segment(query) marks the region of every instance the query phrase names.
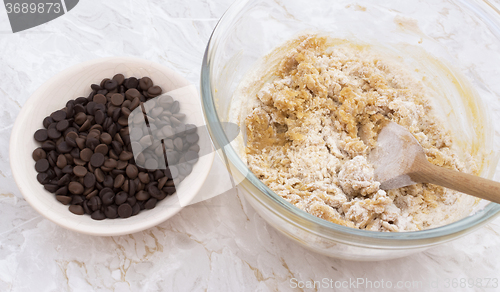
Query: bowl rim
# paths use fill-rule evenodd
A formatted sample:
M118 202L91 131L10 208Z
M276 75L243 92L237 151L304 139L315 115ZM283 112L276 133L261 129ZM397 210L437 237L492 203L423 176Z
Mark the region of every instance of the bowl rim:
M238 174L245 177L242 186L247 189L249 194L270 211L276 215L291 222L296 227L301 228L322 237L359 246L370 246L376 248L401 248L429 246L448 241L471 232L493 220L500 215L500 204L490 203L480 210L464 218L449 224L434 228L416 231L394 232L389 233L376 231L361 230L336 224L309 214L283 199L264 184L251 172L232 147L223 148L220 146L230 144L221 126L214 99L216 90L212 85L212 73L213 59L217 51L218 44L221 36L221 23L226 27L231 27L243 9L251 0L244 0L233 3L219 20L212 33L206 48L202 65L200 82L201 86L201 100L205 121L212 140L216 147L224 150L223 157ZM498 18L500 12L485 1L482 2L488 5L480 7L478 3L473 1L459 0L462 4L477 15L481 16L491 29L493 34L500 40L500 19L492 19L492 15ZM308 226L300 225L297 221L289 220L293 218L298 219L312 225ZM273 206L263 204L262 198L271 202Z
M28 186L22 184L22 178L25 176L18 162L21 156L19 147L15 147L26 133L22 128L31 108L41 100L44 96L44 92L49 89L64 76L71 74L80 74L79 72L96 65L108 62L113 63L133 64L139 68L151 68L151 67L174 78L179 84L187 86L192 86L192 84L177 72L161 64L141 58L128 56L115 56L113 57L96 58L73 65L52 76L34 91L26 102L22 107L14 123L11 133L9 143L9 157L11 170L15 182L19 190L25 199L39 214L60 226L66 229L89 235L100 236L114 236L130 234L148 229L157 225L167 220L175 215L197 195L207 178L213 163L215 153L211 152L207 156L203 170L197 177L199 182L192 186L189 194L186 200L183 200L184 206L178 205L167 207L172 212L167 212L162 216L147 216L143 221L133 222L127 225L118 225L108 224L114 222L107 220L92 220L91 226L77 223L72 220L59 220L66 215L60 215L56 212L51 211L52 208L43 208L43 206L37 203L36 195L31 193ZM136 215L127 218L113 219L114 220L123 220L134 221L138 219ZM192 101L198 101L198 99L193 97ZM60 204L55 199L54 204ZM35 178L33 182L38 184ZM68 210L68 215L72 215ZM194 91L199 94L197 90Z

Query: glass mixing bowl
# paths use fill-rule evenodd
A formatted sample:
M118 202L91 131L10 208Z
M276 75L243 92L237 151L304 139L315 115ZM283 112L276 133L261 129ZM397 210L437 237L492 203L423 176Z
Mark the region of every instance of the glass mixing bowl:
M483 1L414 0L410 1L390 0L379 1L363 0L310 0L306 1L274 0L245 0L234 3L223 16L214 30L207 47L202 67L201 78L202 103L206 122L213 142L220 152L239 188L256 211L272 226L305 247L328 256L354 260L378 260L402 257L457 238L471 232L492 220L500 214L500 205L484 202L482 207L463 219L441 227L413 232L387 233L354 229L335 224L308 214L282 199L254 176L230 145L223 126L228 119L232 97L240 82L261 58L286 41L301 33L319 31L336 38L361 40L366 43L376 43L391 47L418 47L431 57L453 65L453 70L447 71L451 78L454 72L462 75L478 93L466 101L451 103L451 108L442 108L443 116L453 116L459 121L451 126L459 124L470 125L472 119L483 119L484 123L468 128L469 133L457 133L466 148L470 137L481 132L484 138L478 147L493 151L499 149L500 124L492 122L500 119L500 86L498 82L500 63L500 14L494 7ZM491 154L484 161L482 176L493 178L496 166L495 153ZM412 60L418 62L418 56L413 54Z

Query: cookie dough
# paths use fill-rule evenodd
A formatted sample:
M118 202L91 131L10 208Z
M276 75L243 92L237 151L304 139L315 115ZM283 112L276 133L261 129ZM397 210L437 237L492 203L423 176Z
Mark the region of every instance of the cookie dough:
M419 184L389 191L379 189L380 183L374 180L374 169L366 158L376 144L378 131L383 121L390 120L408 129L423 147L430 162L436 165L468 173L476 173L477 169L470 157L465 161L459 159L451 137L442 121L436 117L424 87L402 68L371 52L370 48L352 44L329 46L327 37L309 36L302 38L280 63L273 75L273 79L262 86L256 95L257 100L243 120L247 138L244 156L251 171L270 188L284 199L306 212L329 221L354 228L378 231L408 231L425 229L447 224L467 215L475 202L474 198L433 184Z

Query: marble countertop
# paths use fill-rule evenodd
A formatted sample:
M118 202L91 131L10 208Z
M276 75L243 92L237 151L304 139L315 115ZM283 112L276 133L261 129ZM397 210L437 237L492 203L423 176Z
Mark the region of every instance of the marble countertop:
M497 288L490 288L483 291L500 291L500 218L477 231L457 240L402 259L378 262L352 262L329 258L306 250L278 233L256 214L240 194L233 190L209 200L189 206L168 221L145 231L125 236L107 237L93 237L66 230L45 219L27 204L15 185L10 168L8 142L14 121L22 106L33 92L49 78L69 66L94 58L112 56L135 56L161 63L178 71L194 84L198 84L201 63L205 46L217 21L233 0L218 0L162 1L158 0L98 1L82 1L65 16L24 32L11 34L4 7L0 7L0 93L2 97L0 111L0 291L266 291L316 291L322 289L293 288L309 281L328 279L351 282L361 278L371 281L421 281L427 285L439 284L439 288L430 291L482 291L476 288L443 288L456 281L459 286L461 279L478 279L497 278ZM412 288L402 288L397 291L419 291ZM355 291L349 285L341 291Z

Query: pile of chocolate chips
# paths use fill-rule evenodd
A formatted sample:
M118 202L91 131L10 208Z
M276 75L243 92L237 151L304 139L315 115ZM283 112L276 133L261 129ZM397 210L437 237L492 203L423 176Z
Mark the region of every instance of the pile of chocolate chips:
M144 102L161 94L162 90L159 86L155 86L149 77L136 78L132 77L126 78L121 74L117 74L111 79L105 79L99 84L91 84L92 93L87 97L81 97L68 101L65 108L54 112L43 120L43 128L36 131L34 135L35 140L41 143L41 147L34 149L32 156L35 161L35 168L38 173L37 180L50 192L55 193L57 200L63 204L68 205L71 212L78 215L89 214L92 219L101 220L107 218L125 218L138 214L141 210L154 208L158 202L176 191L175 186L188 174L180 175L176 167L167 165L166 169L149 170L138 167L134 160L129 133L128 118L132 111ZM196 163L199 149L197 135L193 140L193 132L197 128L193 125L186 125L180 121L186 116L179 114L179 102L169 103L175 109L164 108L167 116L162 122L171 129L169 117L174 118L176 127L192 129L189 133L178 131L171 138L184 141L184 150L189 152L190 159L183 159L191 164ZM191 139L185 139L188 134Z

